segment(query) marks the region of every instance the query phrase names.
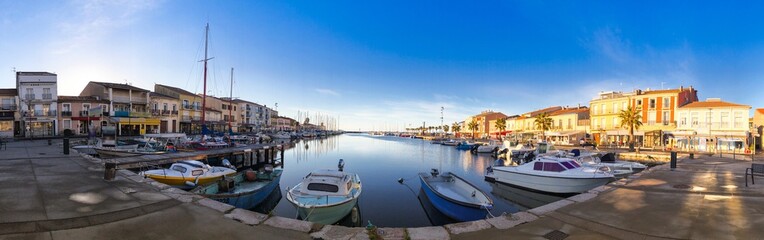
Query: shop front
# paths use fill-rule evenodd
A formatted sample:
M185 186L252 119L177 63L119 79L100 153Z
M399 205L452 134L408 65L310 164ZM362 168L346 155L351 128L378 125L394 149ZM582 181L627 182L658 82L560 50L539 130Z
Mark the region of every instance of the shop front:
M117 126L120 135L142 135L148 133L158 133L161 120L153 118L136 118L124 117L120 117L114 119L118 126Z

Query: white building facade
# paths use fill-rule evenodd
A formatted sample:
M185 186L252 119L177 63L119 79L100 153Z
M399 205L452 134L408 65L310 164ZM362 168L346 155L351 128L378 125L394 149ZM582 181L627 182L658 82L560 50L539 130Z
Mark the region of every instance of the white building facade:
M58 125L57 114L57 74L46 72L16 72L16 87L18 94L19 103L20 125L23 126L21 130L21 135L27 137L35 137L54 136L57 132L56 126Z
M681 150L716 152L730 152L734 151L739 152L744 152L747 147L747 137L750 130L748 122L751 107L747 105L725 102L718 98L710 98L706 101L694 102L681 107L677 111L677 130L664 133L670 135L666 138L667 144Z

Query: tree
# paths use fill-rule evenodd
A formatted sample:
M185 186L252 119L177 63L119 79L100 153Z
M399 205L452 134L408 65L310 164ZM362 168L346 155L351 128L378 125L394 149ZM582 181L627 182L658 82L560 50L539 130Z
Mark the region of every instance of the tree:
M499 130L499 133L496 135L498 136L503 132L506 130L506 119L504 118L499 118L495 123L495 128Z
M468 128L472 133L472 137L474 140L475 136L475 132L478 128L478 124L473 118L468 124Z
M627 109L621 110L618 115L622 127L629 127L629 150L632 151L634 150L634 129L638 130L640 126L642 126L641 118L640 112L635 108L630 107Z
M459 132L460 132L461 128L461 125L455 122L455 123L452 124L452 130L455 134Z
M449 126L448 125L444 125L441 127L445 133L448 133L449 129Z
M548 113L544 113L537 115L535 120L534 123L537 129L541 130L542 132L542 140L545 140L545 131L546 131L550 129L552 124L552 120L549 116Z

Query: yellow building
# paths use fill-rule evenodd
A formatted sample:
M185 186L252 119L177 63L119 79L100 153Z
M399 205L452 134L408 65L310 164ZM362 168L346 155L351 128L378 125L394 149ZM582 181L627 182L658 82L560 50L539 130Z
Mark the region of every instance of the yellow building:
M500 118L506 118L507 116L500 112L495 112L488 110L490 111L484 111L477 115L466 118L464 122L464 126L462 127L461 132L466 135L471 136L473 133L473 131L469 129L469 123L474 120L478 124L477 128L474 132L473 138L486 138L490 135L491 125L490 127L491 122L496 120Z
M508 135L508 139L512 141L519 141L523 142L535 139L538 140L541 136L542 131L536 128L535 121L537 116L544 113L550 114L556 111L562 110L562 107L558 106L550 107L529 112L522 114L517 117L507 119L507 129L513 132Z
M757 149L761 149L761 146L764 145L764 135L762 130L764 129L764 108L759 108L754 110L754 114L751 123L752 132L755 139L755 144L757 147Z
M201 133L201 120L202 98L195 94L180 88L158 84L155 84L154 91L155 92L175 98L177 98L180 104L179 111L179 122L180 132L188 134L197 134Z
M573 145L578 144L580 140L586 138L587 131L589 127L588 123L589 117L589 108L580 106L571 108L565 107L559 110L550 113L549 116L552 121L551 129L544 133L548 141L558 145Z
M666 133L676 129L675 114L676 109L689 103L697 101L697 91L691 87L687 88L681 87L677 89L657 90L637 90L628 93L618 92L602 92L594 99L590 101L590 120L591 132L596 143L614 146L624 146L628 141L629 129L621 126L618 115L620 111L633 107L638 109L641 116L642 127L634 131L637 144L646 147L654 147L662 145L661 137Z
M94 82L90 81L80 94L81 97L94 96L109 102L107 108L89 109L89 115L93 115L97 112L110 117L110 121L117 127L120 135L135 135L158 132L160 123L160 119L152 116L148 109L150 91L126 84L99 82Z
M179 112L180 102L178 98L154 92L150 92L150 107L152 116L160 119L159 133L177 133L179 130Z

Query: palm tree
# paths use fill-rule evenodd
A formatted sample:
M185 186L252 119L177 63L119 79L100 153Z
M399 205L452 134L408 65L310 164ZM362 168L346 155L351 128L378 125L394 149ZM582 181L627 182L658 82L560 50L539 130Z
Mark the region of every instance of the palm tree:
M550 129L552 124L552 120L549 116L548 113L543 113L538 115L537 114L535 121L534 121L536 128L542 131L542 140L545 140L545 131L546 131Z
M444 125L441 127L445 133L448 133L449 129L449 126L448 125Z
M499 118L495 123L495 129L496 127L499 131L499 133L497 135L500 139L499 135L506 130L506 119L504 118Z
M641 118L640 112L635 108L630 107L627 109L621 110L618 115L622 127L629 127L629 151L634 151L634 130L636 129L638 130L640 126L642 126Z
M472 137L474 140L475 136L475 132L478 128L478 124L473 118L468 124L468 128L471 132L472 130Z
M452 124L452 130L455 134L456 136L456 133L460 132L461 128L460 124L459 124L455 122L455 123Z

